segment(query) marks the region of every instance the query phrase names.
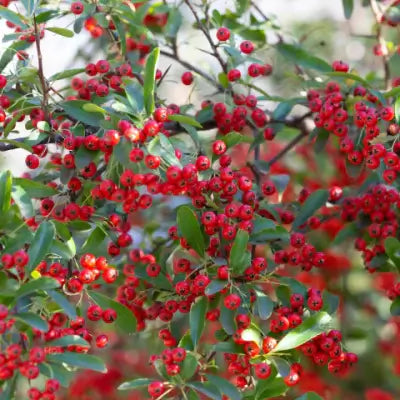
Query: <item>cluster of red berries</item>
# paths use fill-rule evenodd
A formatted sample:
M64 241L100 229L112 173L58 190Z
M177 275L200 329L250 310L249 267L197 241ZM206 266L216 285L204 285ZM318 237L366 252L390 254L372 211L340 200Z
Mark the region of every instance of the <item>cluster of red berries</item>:
M324 265L325 261L325 256L323 252L319 252L312 244L306 242L306 238L304 234L299 232L295 232L290 235L290 243L291 247L286 249L276 251L274 255L274 260L277 265L286 264L293 266L301 265L302 269L309 272L313 267L320 267ZM320 222L318 218L316 217L309 220L307 225L315 229L318 227Z
M347 353L343 351L341 345L342 335L340 331L332 330L318 336L312 340L302 345L300 349L302 353L311 359L314 364L321 366L328 364L328 371L333 374L344 376L349 372L351 368L358 360L357 354L351 353Z
M43 391L41 391L37 388L36 387L32 387L28 390L27 394L29 400L54 400L56 399L56 395L55 393L59 390L60 386L60 383L55 379L49 379L45 382L45 386Z
M355 248L362 253L365 265L369 272L373 272L379 269L379 255L385 255L384 240L389 237L396 237L399 227L397 219L397 212L400 202L399 192L395 189L381 184L371 185L365 193L355 197L347 197L343 199L341 217L343 221L358 221L362 222L362 227L360 235L355 239Z
M382 143L371 143L384 129L389 136L396 136L400 131L400 126L393 121L395 114L392 107L382 105L378 97L361 86L357 86L353 91L353 97L366 100L354 102L353 110L346 109L345 101L349 99L349 95L345 93L337 82L328 82L323 96L318 90L310 90L307 95L311 112L317 113L314 117L314 121L317 127L325 129L340 138L340 150L347 155L347 160L354 165L360 165L364 163L367 168L375 170L383 163L385 167L383 177L388 184L394 183L400 166L399 158L400 150L400 144L394 140L392 151L388 151ZM349 68L340 62L335 62L333 68L338 71L344 71ZM350 122L349 113L354 113ZM369 107L366 102L374 104Z

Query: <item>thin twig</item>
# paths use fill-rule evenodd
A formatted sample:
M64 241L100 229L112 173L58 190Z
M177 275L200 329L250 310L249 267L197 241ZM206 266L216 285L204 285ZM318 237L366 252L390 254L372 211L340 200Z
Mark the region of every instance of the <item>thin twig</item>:
M48 92L49 90L46 79L44 75L43 63L43 59L41 51L40 40L40 34L37 23L36 19L36 15L33 16L34 23L35 41L37 53L38 61L38 73L40 81L42 92L43 97L42 98L42 107L44 114L46 122L50 125L50 119L48 107Z
M226 64L222 58L209 32L202 22L198 14L191 3L190 4L190 0L184 0L185 4L188 6L196 20L197 23L199 27L207 39L213 51L213 54L220 64L224 72L227 73L228 69Z
M380 46L381 47L383 64L385 89L390 91L391 87L391 81L390 64L389 66L390 59L389 52L387 48L385 39L383 35L382 28L382 20L384 16L384 12L380 8L376 0L370 0L370 3L373 14L374 14L377 25L376 39ZM385 12L388 10L386 8Z
M216 82L216 81L213 77L202 70L196 67L190 63L180 58L178 58L173 54L167 51L161 49L160 52L161 55L165 56L174 60L180 64L184 67L188 69L202 77L209 82L215 87L217 88L219 92L223 92L224 88Z

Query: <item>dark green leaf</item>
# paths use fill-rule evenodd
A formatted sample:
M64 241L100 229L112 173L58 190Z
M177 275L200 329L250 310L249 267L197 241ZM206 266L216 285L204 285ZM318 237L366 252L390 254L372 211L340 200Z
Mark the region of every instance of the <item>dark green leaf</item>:
M368 87L366 88L370 87L370 84L364 79L358 75L352 73L348 73L339 71L330 71L332 72L327 72L326 75L332 77L336 77L343 78L347 80L353 81L357 81L363 84L363 86Z
M400 297L397 297L392 303L390 309L390 311L391 315L399 317L400 315Z
M117 389L120 390L131 390L146 387L155 380L153 379L143 378L139 378L129 381L127 381L119 385Z
M60 385L66 388L68 388L74 376L73 371L69 371L63 366L59 364L49 363L48 362L39 364L40 373L50 378L53 378L60 382Z
M205 327L205 318L207 310L208 305L208 301L207 297L201 297L198 301L192 304L189 315L190 331L191 338L194 345L196 348L200 339Z
M49 186L39 182L28 179L22 178L13 178L14 185L22 187L27 193L30 197L35 198L42 198L51 196L57 194L57 190Z
M206 374L207 380L213 384L217 387L218 387L221 393L226 395L227 396L232 400L240 400L242 399L242 395L238 390L232 383L225 379L215 375Z
M230 252L229 259L229 266L234 274L241 274L248 266L247 247L249 239L249 235L247 231L239 229L237 233Z
M80 249L80 254L87 253L95 253L96 251L103 242L106 237L106 234L104 230L99 227L96 227L91 233Z
M22 312L14 315L13 317L22 322L34 328L45 332L48 330L48 326L47 322L38 315L34 313L30 312Z
M317 132L316 136L316 140L314 144L314 149L317 154L322 152L324 149L329 139L330 133L326 130L322 128L315 128L316 132Z
M182 379L186 381L193 377L193 376L196 372L198 365L198 364L197 360L195 356L189 353L188 352L185 359L182 364L181 369L180 375Z
M264 293L262 291L256 290L255 292L256 296L256 300L255 305L254 304L256 314L263 320L267 320L271 315L274 307L274 302Z
M114 17L113 20L115 26L118 33L119 39L119 45L121 50L121 54L124 55L125 55L126 51L126 34L124 25L118 18Z
M215 279L216 280L212 280L207 286L205 290L205 294L209 296L210 296L221 291L223 288L227 286L228 282L223 280L219 280Z
M48 27L45 29L59 35L70 38L74 36L74 32L70 30L65 28L55 27Z
M169 139L163 134L160 134L157 136L148 143L147 148L148 152L153 155L157 155L157 156L161 157L162 161L169 165L182 166L175 154L175 150Z
M194 249L200 256L204 256L205 250L205 245L203 235L201 231L199 222L196 215L192 209L187 206L182 206L178 208L177 215L177 222L179 230L182 235L186 240L190 247Z
M51 346L57 346L64 347L72 345L88 347L90 347L90 344L84 339L81 336L77 335L65 335L67 336L63 336L60 338L53 340L50 342Z
M12 197L14 201L17 205L20 211L22 216L26 218L29 218L35 215L35 212L33 208L32 200L27 193L22 187L18 186L14 186L13 189L12 193Z
M26 269L29 272L36 268L38 264L42 261L49 252L52 245L53 240L55 236L55 228L53 223L49 221L43 221L40 225L36 232L28 251L29 259Z
M117 314L117 318L115 322L116 326L120 328L124 333L132 333L136 331L136 327L137 323L136 318L131 310L124 305L105 296L104 295L94 291L90 291L89 295L94 301L97 304L103 309L110 308L114 309Z
M388 237L387 239L386 237L384 244L385 250L387 255L390 259L395 265L398 269L400 272L400 241L397 239L393 237Z
M145 68L144 77L144 81L143 90L145 102L145 108L148 115L152 114L155 108L155 81L156 69L160 51L158 47L153 49L153 50L148 57Z
M346 19L350 19L353 12L354 4L354 0L342 0L343 7L344 11L344 16L345 14Z
M305 50L299 47L286 43L278 43L276 47L278 51L282 54L282 56L288 59L296 64L306 68L314 69L321 72L328 72L332 70L331 66L323 60L310 54Z
M219 320L223 328L227 334L231 335L236 331L235 314L235 310L233 310L229 309L222 305L221 309L220 316Z
M356 237L359 231L355 223L348 223L337 233L332 243L332 245L338 245L344 242L345 240Z
M242 354L244 353L243 346L233 342L233 340L228 340L230 341L220 342L218 343L212 348L216 351L223 353Z
M230 132L230 133L221 137L221 141L222 139L228 148L230 148L240 143L252 143L254 139L251 137L243 135L237 132Z
M205 395L208 399L217 400L221 400L222 396L219 390L216 386L209 382L193 382L188 384L188 386Z
M80 368L87 369L104 373L108 371L103 361L99 358L95 356L87 354L70 352L65 352L63 353L55 354L51 354L47 355L46 360L50 362L59 363L64 363L68 365Z
M89 150L84 146L80 146L78 150L76 151L75 156L75 162L76 166L78 169L82 169L92 162L98 156L99 152L97 151Z
M308 219L310 217L319 209L327 203L329 195L327 190L322 189L318 189L311 194L302 205L296 218L292 225L293 229L296 229L305 223Z
M0 6L0 17L1 17L24 29L28 28L27 27L26 23L23 21L23 17L19 14L16 13L10 9L2 6Z
M62 309L68 316L71 319L76 319L77 317L75 306L73 305L69 302L67 297L66 297L62 294L56 291L50 290L46 290L47 293L55 303L59 305Z
M268 399L282 395L289 389L282 378L274 378L273 380L265 379L267 380L262 380L257 383L255 400L261 400Z
M36 292L40 290L46 291L50 289L60 288L60 283L56 279L45 277L41 277L30 281L24 284L16 291L15 296L16 299L23 296Z
M13 180L12 175L10 171L5 171L0 174L0 214L4 214L5 213L9 210L11 203L11 193Z
M0 143L6 143L15 146L16 148L20 148L25 150L31 153L33 152L32 147L26 143L11 139L0 139Z
M177 114L173 114L168 117L168 119L171 121L175 121L179 123L190 125L198 128L202 128L202 125L194 118L190 116Z
M294 400L323 400L323 398L319 396L319 395L314 392L308 392L297 398Z
M79 121L92 126L99 127L101 122L104 121L104 114L100 112L93 112L85 111L83 107L87 104L92 104L88 102L81 100L74 100L70 101L66 101L60 104L60 105L64 110L67 115L73 118L73 120Z
M330 315L325 312L318 312L308 318L295 328L283 337L278 343L278 345L270 352L278 352L295 348L307 342L322 333L328 329L328 325L331 320Z
M74 69L66 70L55 74L50 77L49 80L50 81L55 81L63 79L70 78L85 71L85 69L83 68L76 68Z
M2 52L2 55L0 59L0 74L4 69L12 60L16 55L18 51L27 49L32 44L25 41L17 41L10 45L6 50Z

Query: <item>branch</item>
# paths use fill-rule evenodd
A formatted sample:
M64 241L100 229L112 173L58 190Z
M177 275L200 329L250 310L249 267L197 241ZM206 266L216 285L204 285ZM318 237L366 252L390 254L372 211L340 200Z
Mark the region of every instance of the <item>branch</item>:
M199 16L193 6L190 2L190 0L184 0L185 3L189 8L194 16L199 27L207 39L213 51L213 54L220 64L224 72L227 73L227 66L226 64L219 53L217 47L213 41L211 37L209 32L203 24Z
M390 6L386 8L384 12L382 12L376 0L370 0L370 3L373 14L374 14L377 25L376 40L380 44L382 53L383 53L382 58L383 62L384 76L385 89L390 91L391 87L391 79L390 66L389 64L390 58L389 54L383 34L381 25L384 14Z
M40 81L43 96L42 101L42 108L45 116L45 120L49 125L51 129L50 118L48 108L48 92L49 90L45 76L44 77L43 61L40 44L40 34L37 23L36 19L36 15L33 16L34 23L35 41L38 60L38 73Z
M161 55L165 56L174 60L180 64L184 67L199 75L209 82L215 87L217 88L219 92L223 92L224 88L216 82L216 80L210 75L186 61L167 51L161 49L160 52Z
M297 127L301 130L300 134L299 134L293 139L278 153L270 160L268 162L268 166L270 167L275 163L278 161L287 153L293 148L304 138L309 134L309 131L305 123L305 119L309 116L309 112L301 118L294 121L293 121L292 125L288 125Z

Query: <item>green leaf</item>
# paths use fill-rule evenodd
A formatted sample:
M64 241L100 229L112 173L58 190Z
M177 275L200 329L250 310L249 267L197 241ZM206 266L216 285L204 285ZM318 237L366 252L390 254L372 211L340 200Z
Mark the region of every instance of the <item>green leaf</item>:
M383 94L384 98L396 97L396 96L400 95L400 87L394 87L394 88L384 93Z
M54 239L50 249L48 253L54 254L59 256L63 259L65 260L69 260L73 258L76 254L76 248L74 248L74 244L73 242L73 246L69 246L66 244L57 239Z
M247 247L249 239L249 235L247 231L239 229L237 233L230 252L229 257L229 266L234 274L241 274L248 266Z
M400 241L397 239L393 237L389 237L385 239L384 243L385 251L388 256L393 262L400 272Z
M21 2L26 10L28 15L31 16L32 16L35 11L37 6L39 3L39 1L37 0L21 0Z
M322 189L318 189L311 194L302 205L296 218L292 225L293 229L296 229L305 223L308 219L310 217L319 209L327 203L329 195L327 190Z
M60 385L66 388L69 387L74 376L73 371L68 370L63 366L59 364L49 363L48 362L39 364L40 373L50 378L53 378L60 382Z
M343 7L344 11L344 16L345 14L346 19L350 19L353 12L354 4L354 0L342 0Z
M358 75L352 73L348 73L339 71L330 71L332 72L327 72L326 75L332 77L338 77L343 78L354 81L357 81L363 84L363 86L367 87L367 88L371 86L367 81Z
M397 297L392 303L390 309L390 311L391 315L399 317L400 315L400 297Z
M119 43L121 51L121 54L124 55L126 54L126 34L124 25L118 18L114 17L113 16L113 21L117 31L119 38Z
M103 113L99 112L89 112L84 110L84 106L91 103L81 100L73 100L71 101L66 101L60 104L60 105L64 110L66 114L76 120L95 127L99 127L101 122L104 121L104 117Z
M274 307L274 303L266 294L261 291L257 290L255 290L256 297L256 301L254 306L256 314L263 320L267 320L271 315Z
M297 398L294 400L323 400L323 398L318 395L314 392L308 392Z
M42 261L49 252L55 235L55 228L53 223L49 221L43 221L40 225L36 232L28 251L29 261L25 269L30 272Z
M24 284L16 291L15 295L15 299L36 292L40 290L46 291L50 289L60 288L60 283L56 279L45 277L41 277L37 279L32 280Z
M85 69L83 68L74 68L76 69L71 69L63 71L60 72L53 75L49 78L49 81L55 81L63 79L70 78L85 71Z
M175 38L182 24L183 20L182 15L179 9L180 8L171 8L168 14L168 21L165 27L164 28L164 32L167 37L171 38Z
M56 291L50 290L46 290L47 293L53 301L61 307L63 311L67 314L70 319L76 319L77 317L75 306L73 305L69 302L67 297L66 297L62 294Z
M193 126L198 128L202 128L202 125L194 118L190 116L177 114L171 114L173 115L169 115L168 120L172 121L176 121L176 122Z
M76 166L78 169L82 169L92 162L98 156L99 152L99 151L88 150L85 146L80 146L78 150L76 151L75 156L75 162Z
M314 144L314 150L317 154L322 152L324 149L329 139L330 135L329 131L326 130L322 128L315 128L316 133L317 132L316 136L316 140Z
M74 36L74 32L70 30L65 28L55 27L47 27L45 29L59 35L70 38Z
M289 389L282 378L275 378L272 380L267 379L265 380L261 380L257 383L255 400L261 400L268 399L279 396L285 393Z
M219 390L216 386L209 382L193 382L186 385L201 393L205 395L208 399L217 400L221 400L222 396Z
M104 109L96 104L92 103L84 103L82 107L84 111L86 111L92 113L100 113L105 114L106 112Z
M224 353L240 354L244 354L243 346L233 342L233 340L228 340L230 341L220 342L214 345L213 350Z
M31 198L42 198L52 196L58 193L56 189L44 184L33 180L22 178L13 178L14 185L22 187L27 193Z
M35 212L33 207L32 200L27 193L22 187L18 186L14 186L13 189L12 194L12 198L17 205L20 211L21 215L25 218L29 218L35 215Z
M205 327L205 318L207 310L208 305L208 301L207 297L201 297L198 301L192 304L190 311L189 317L190 333L193 344L196 347L200 339Z
M204 256L205 250L205 245L203 235L201 231L200 225L196 215L192 209L187 206L182 206L178 208L177 215L177 220L178 228L182 235L186 240L190 247L194 249L200 256Z
M159 56L160 50L158 47L153 49L153 50L148 57L147 60L144 73L144 81L143 90L145 102L145 108L148 115L152 114L155 108L155 79L157 63Z
M23 17L20 14L16 13L10 9L2 6L0 6L0 17L1 17L22 28L22 29L26 29L27 27L26 23L23 21Z
M131 390L146 387L155 380L153 379L143 378L139 378L129 381L127 381L119 385L117 389L120 390Z
M0 214L2 214L6 213L9 209L11 205L11 196L12 184L13 180L11 172L7 170L7 171L2 172L0 175Z
M105 373L108 371L103 361L99 358L95 356L87 354L70 352L65 352L63 353L55 354L51 354L47 355L46 360L50 362L59 363L64 363L71 366L95 371Z
M218 387L222 394L224 394L230 398L232 400L240 400L242 399L242 395L238 390L232 383L225 379L215 375L206 374L207 380L213 384L217 387Z
M394 107L395 114L395 117L397 124L400 124L400 96L396 99Z
M89 342L88 342L80 336L78 335L68 335L64 336L61 336L63 337L51 341L51 346L55 346L66 347L72 345L90 347L90 346Z
M45 332L49 329L47 322L39 316L37 314L30 312L22 312L14 315L14 318L28 325L41 331Z
M228 282L224 280L220 280L214 279L216 280L212 280L207 286L205 290L205 294L208 296L210 296L221 291L221 290L227 286Z
M228 148L235 146L240 143L252 143L254 139L251 137L243 135L237 132L230 132L230 133L221 137L221 141L222 139Z
M91 233L80 249L80 254L87 253L95 253L106 237L106 234L104 230L99 227L96 227Z
M124 305L105 296L104 295L94 291L90 291L89 294L95 303L99 305L102 309L110 308L114 309L117 314L117 318L115 322L116 326L120 328L124 333L132 333L136 331L136 327L137 323L136 318L131 310Z
M236 331L235 314L235 310L233 310L229 309L222 305L221 309L220 316L219 320L223 328L227 334L231 335Z
M161 157L162 161L168 165L175 165L181 167L181 164L175 154L175 150L172 144L168 138L164 134L160 134L157 136L148 143L147 148L148 152L153 155L157 155L157 156Z
M296 64L306 68L314 69L321 72L328 72L332 70L331 66L323 60L317 57L310 55L308 52L301 48L290 44L284 43L278 43L276 46L277 49L281 54L284 58L288 59Z
M342 229L338 231L332 243L332 245L338 245L342 243L347 239L356 237L359 231L356 224L353 222L345 225Z
M6 143L25 150L31 153L33 152L32 147L26 143L11 139L0 139L0 143Z
M188 353L185 358L185 359L182 364L181 369L180 375L182 379L186 381L193 377L193 376L196 372L198 365L198 363L196 357L192 354Z
M292 330L281 339L278 344L271 352L278 352L291 349L296 348L312 339L327 330L329 322L331 321L330 315L325 312L319 312L309 317L298 326Z
M17 41L10 45L6 50L2 52L2 55L0 59L0 74L4 69L13 59L16 55L18 51L27 49L32 44L25 41Z

